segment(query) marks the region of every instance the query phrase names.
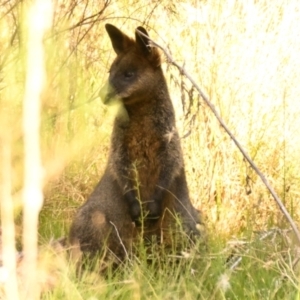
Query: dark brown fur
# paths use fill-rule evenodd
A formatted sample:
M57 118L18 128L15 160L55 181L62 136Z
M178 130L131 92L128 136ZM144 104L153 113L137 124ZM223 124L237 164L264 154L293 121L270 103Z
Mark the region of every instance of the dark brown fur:
M199 213L192 205L189 197L179 136L175 126L175 114L161 66L161 62L158 49L151 47L146 30L138 26L134 41L111 24L107 24L106 28L117 56L112 65L110 71L109 82L102 90L102 96L104 103L109 103L116 99L120 101L121 105L120 110L115 120L111 141L111 148L107 166L104 175L95 190L87 201L79 210L72 225L70 233L70 240L71 244L80 246L80 251L94 253L105 248L109 249L119 257L124 258L126 252L130 249L131 241L143 222L143 236L160 235L174 222L173 217L179 215L187 234L200 234L196 225L200 223ZM141 35L139 31L147 36Z

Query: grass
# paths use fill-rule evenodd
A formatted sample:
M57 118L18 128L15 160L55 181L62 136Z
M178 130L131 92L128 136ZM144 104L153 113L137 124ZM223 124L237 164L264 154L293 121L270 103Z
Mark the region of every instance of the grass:
M71 267L65 267L61 270L60 279L54 290L44 293L43 299L107 299L107 297L117 299L247 299L298 299L297 275L292 271L292 266L287 258L291 254L286 251L286 246L283 242L285 238L283 234L277 234L275 243L274 234L270 235L262 240L262 236L253 238L251 243L245 242L250 240L252 236L245 236L244 244L236 240L229 243L222 241L218 237L209 241L209 251L198 248L190 250L190 255L161 255L161 249L157 252L152 252L152 259L149 263L149 256L140 247L138 254L127 261L118 269L107 273L105 278L93 272L87 272L79 279L75 277ZM234 263L240 259L240 263L232 270Z
M270 195L190 85L174 68L164 62L165 71L176 110L179 131L181 136L191 197L195 206L203 211L208 231L207 249L198 248L189 258L173 258L166 254L161 256L155 249L152 265L148 261L142 244L139 255L124 263L123 268L104 278L88 271L80 281L75 275L72 264L53 249L46 246L51 238L58 238L67 234L74 213L89 195L100 178L105 167L114 116L114 108L105 107L99 99L99 92L108 77L107 71L114 56L103 24L110 22L132 35L134 28L142 24L148 28L151 36L160 44L170 49L174 58L183 64L216 106L226 123L271 183L296 221L299 222L300 168L298 162L300 126L299 116L300 44L297 30L300 18L300 8L297 1L276 0L270 7L268 1L194 1L190 2L154 1L147 4L136 0L108 1L106 8L97 1L76 2L59 0L56 4L52 28L44 39L47 71L47 84L42 95L42 113L41 146L45 171L45 202L40 215L39 235L41 247L45 247L45 260L41 264L45 274L53 274L51 286L43 295L43 299L181 299L299 299L299 267L295 262L298 247L291 233L276 231L263 239L261 234L273 228L285 229L289 227ZM23 180L22 102L24 96L26 40L24 19L25 3L16 0L3 3L0 9L0 142L8 140L12 150L12 194L15 206L16 223L21 224L21 195ZM238 266L230 272L230 257L242 259Z

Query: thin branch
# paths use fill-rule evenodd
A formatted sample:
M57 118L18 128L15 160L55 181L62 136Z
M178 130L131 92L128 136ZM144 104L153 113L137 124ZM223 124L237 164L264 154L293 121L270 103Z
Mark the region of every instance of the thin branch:
M125 253L127 258L129 258L129 256L125 246L121 238L118 230L115 224L111 221L110 220L110 224L114 227L115 230L121 245Z
M300 233L294 221L282 202L264 175L259 169L241 145L227 126L217 111L215 107L208 98L202 91L198 85L195 81L186 71L184 67L180 65L176 62L168 51L164 48L139 31L139 34L147 38L151 41L152 45L159 48L163 51L167 58L169 63L176 67L180 72L182 74L187 78L196 89L203 100L213 113L217 119L220 124L233 141L244 157L246 159L253 169L261 179L278 205L280 209L290 224L298 240L300 245Z

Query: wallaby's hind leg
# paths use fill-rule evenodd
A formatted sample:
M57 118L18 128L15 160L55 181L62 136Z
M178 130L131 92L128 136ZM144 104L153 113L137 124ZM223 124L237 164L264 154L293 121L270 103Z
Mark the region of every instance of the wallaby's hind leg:
M170 189L170 191L166 191L165 207L172 213L179 216L181 220L183 228L187 235L192 236L197 236L201 235L200 228L203 222L201 217L201 213L193 206L190 200L189 195L184 169L182 169L179 176L176 177Z
M124 200L119 187L107 171L88 200L79 210L72 224L70 232L70 243L75 247L80 247L80 251L91 254L93 256L98 253L107 251L112 253L117 257L122 260L127 256L130 251L134 228L131 218L128 211L128 205Z

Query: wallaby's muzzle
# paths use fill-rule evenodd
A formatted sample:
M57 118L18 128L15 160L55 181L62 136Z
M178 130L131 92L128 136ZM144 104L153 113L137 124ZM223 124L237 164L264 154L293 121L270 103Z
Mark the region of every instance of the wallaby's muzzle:
M112 87L109 83L109 81L107 81L103 87L101 89L99 94L103 103L106 105L109 105L114 104L118 101L115 90Z

